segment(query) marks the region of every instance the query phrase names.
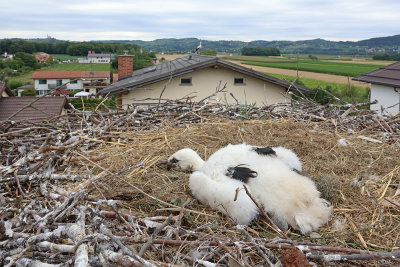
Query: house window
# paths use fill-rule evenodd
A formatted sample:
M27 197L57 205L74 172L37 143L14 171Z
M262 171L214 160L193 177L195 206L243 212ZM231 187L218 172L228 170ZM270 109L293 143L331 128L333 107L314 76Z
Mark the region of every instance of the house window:
M62 80L57 80L56 84L57 86L61 86L62 84Z
M43 80L39 80L39 84L47 84L47 80L41 79Z
M185 85L192 85L192 78L181 78L180 83L180 85L184 86Z
M245 79L243 78L234 78L234 85L245 85Z
M78 81L76 80L72 80L71 78L70 83L71 84L77 84Z

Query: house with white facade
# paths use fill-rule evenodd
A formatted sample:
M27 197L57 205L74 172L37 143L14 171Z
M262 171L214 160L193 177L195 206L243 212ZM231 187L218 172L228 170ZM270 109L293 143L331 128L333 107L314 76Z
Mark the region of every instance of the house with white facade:
M74 91L81 90L88 92L94 95L99 91L103 89L110 84L110 71L35 71L32 76L32 78L34 81L34 86L37 95L42 95L48 93L52 90L56 89L62 89L70 91Z
M94 52L90 51L88 53L87 60L88 58L88 63L109 63L114 59L115 55L116 54L109 54L111 53L105 54L97 54L93 51Z
M371 83L371 89L370 98L371 102L377 99L378 103L371 105L370 109L378 112L378 113L394 115L398 114L400 111L400 61L373 71L367 73L353 78L353 80Z

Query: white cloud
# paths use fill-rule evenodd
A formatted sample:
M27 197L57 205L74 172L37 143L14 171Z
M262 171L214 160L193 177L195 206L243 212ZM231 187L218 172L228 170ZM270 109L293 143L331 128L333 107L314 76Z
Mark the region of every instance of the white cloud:
M133 0L116 0L112 2L103 0L71 0L67 1L55 0L38 0L34 1L20 0L2 2L2 24L0 28L0 38L13 37L44 37L47 33L60 39L79 40L123 39L141 39L195 37L217 40L227 39L232 40L293 40L313 38L323 38L339 40L356 40L374 37L378 34L382 36L399 34L400 17L397 12L400 8L400 1L392 0L322 0L250 0L246 1L232 0L205 0L201 1L155 0L143 1Z

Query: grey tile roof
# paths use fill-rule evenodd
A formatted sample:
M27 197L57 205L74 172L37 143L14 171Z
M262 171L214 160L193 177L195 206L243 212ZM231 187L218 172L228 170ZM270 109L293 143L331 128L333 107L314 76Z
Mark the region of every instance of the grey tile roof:
M400 62L397 62L392 64L373 71L367 73L353 78L353 80L355 80L369 83L383 85L400 88Z
M102 54L98 53L100 54L88 54L88 58L94 57L95 58L100 57L104 57L113 59L115 56L115 54Z
M131 76L124 77L98 93L103 95L110 94L116 94L127 91L160 81L166 80L172 77L178 76L216 65L234 70L244 74L264 80L281 86L288 89L293 87L290 82L273 77L236 64L222 60L214 56L198 55L194 54L180 58L153 66L135 71ZM304 92L310 91L309 89L301 86L295 86Z
M28 107L23 110L10 119L15 121L24 120L36 120L49 119L56 116L61 115L62 109L67 107L67 99L64 97L57 97L53 96L51 97L44 97L39 99L36 97L6 97L0 99L0 121L7 119L10 116L23 107L35 101L32 105L32 107Z

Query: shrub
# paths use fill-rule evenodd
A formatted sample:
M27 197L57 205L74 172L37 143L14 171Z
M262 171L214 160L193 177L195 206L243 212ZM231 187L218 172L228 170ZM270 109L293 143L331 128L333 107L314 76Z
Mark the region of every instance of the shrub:
M24 90L21 94L23 96L36 96L36 90L33 88L28 88Z
M15 89L19 87L24 85L22 81L18 80L14 80L10 81L7 85L10 89Z

